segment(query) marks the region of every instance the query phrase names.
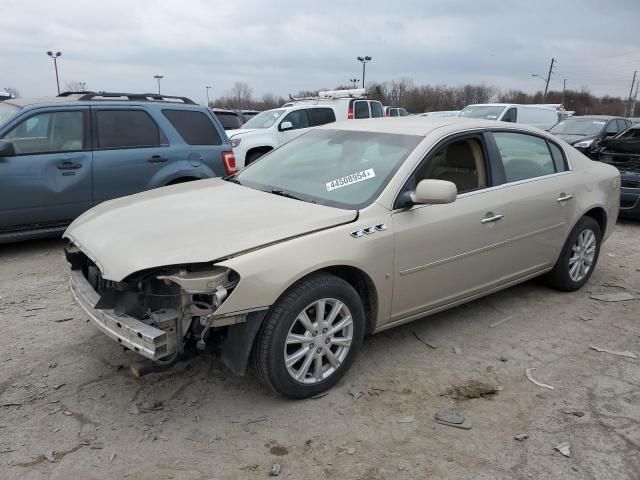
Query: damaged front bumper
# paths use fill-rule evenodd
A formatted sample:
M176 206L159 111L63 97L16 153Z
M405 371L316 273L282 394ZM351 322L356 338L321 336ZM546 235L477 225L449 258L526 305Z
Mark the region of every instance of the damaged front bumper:
M167 332L154 327L128 315L116 315L112 309L95 309L96 305L101 297L92 287L80 270L70 270L70 289L75 300L86 313L99 330L125 347L138 353L151 360L157 360L170 355L176 352L176 343L174 339L169 337ZM169 318L164 319L170 321L171 312L167 312ZM177 320L177 311L174 319Z

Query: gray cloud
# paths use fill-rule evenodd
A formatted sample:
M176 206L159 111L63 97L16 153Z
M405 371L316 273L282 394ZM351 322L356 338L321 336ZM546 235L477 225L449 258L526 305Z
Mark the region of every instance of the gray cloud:
M455 86L474 81L533 92L544 84L531 73L545 74L552 56L559 62L550 86L559 90L565 77L569 88L588 87L595 93L626 96L634 69L640 68L640 33L636 27L640 12L640 2L633 0L610 2L587 0L522 2L493 0L477 1L350 1L296 2L283 0L230 2L197 0L158 0L93 2L76 0L53 2L42 0L5 0L0 22L0 86L14 85L26 96L55 94L55 77L45 50L61 50L60 72L62 85L69 80L84 81L91 90L148 91L155 89L153 74L164 74L163 91L204 100L204 85L213 85L213 96L221 94L239 79L248 82L257 94L272 92L283 95L303 89L332 88L362 73L355 56L367 54L375 58L367 67L367 80L382 81L409 76L419 83L447 83Z

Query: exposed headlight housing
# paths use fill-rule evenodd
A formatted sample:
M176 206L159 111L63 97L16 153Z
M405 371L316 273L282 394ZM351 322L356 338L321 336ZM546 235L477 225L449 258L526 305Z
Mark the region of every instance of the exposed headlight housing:
M593 144L594 140L595 139L591 139L589 140L581 141L574 144L573 146L576 148L588 148Z
M232 148L235 148L239 146L241 142L241 139L239 138L232 138L230 141Z

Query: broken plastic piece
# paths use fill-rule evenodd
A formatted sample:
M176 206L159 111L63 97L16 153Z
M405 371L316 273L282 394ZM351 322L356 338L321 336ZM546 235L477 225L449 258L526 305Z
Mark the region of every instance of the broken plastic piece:
M541 387L553 390L554 388L553 386L540 382L533 378L531 374L532 371L536 370L536 368L526 368L525 370L525 374L528 379L533 383Z
M526 433L522 433L524 434L521 434L514 436L514 439L518 441L522 441L530 437L529 436L527 433Z
M631 352L627 351L614 351L606 349L591 345L590 348L598 352L608 353L614 355L630 358L634 359L638 359L637 355Z
M555 446L554 449L558 451L563 455L567 457L570 457L570 442L566 441Z
M467 419L462 415L455 413L444 412L440 412L435 414L435 418L436 422L448 426L468 430L472 428L472 421L469 419ZM447 421L452 420L454 421Z

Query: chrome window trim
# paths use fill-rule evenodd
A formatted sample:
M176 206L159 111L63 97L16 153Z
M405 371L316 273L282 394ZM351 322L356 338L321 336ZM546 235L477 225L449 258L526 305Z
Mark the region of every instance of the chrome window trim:
M457 196L456 199L478 194L484 192L491 191L506 187L553 177L573 173L573 167L570 160L570 157L564 147L556 141L543 135L525 130L521 130L517 128L509 128L508 126L504 128L498 128L494 127L487 129L477 127L458 131L444 135L433 143L421 157L414 167L401 183L394 195L391 211L393 213L404 211L409 211L429 205L415 205L410 208L393 208L397 201L402 189L408 180L416 171L427 156L431 154L435 147L445 141L449 138L458 136L462 134L478 134L499 132L518 133L527 134L541 138L553 143L560 149L564 156L567 164L568 169L562 172L556 172L552 174L516 181L463 193Z

